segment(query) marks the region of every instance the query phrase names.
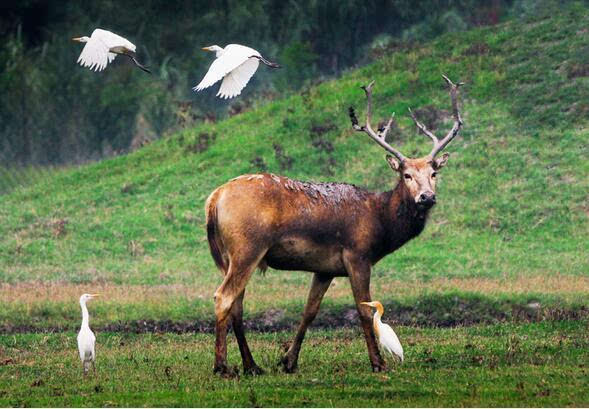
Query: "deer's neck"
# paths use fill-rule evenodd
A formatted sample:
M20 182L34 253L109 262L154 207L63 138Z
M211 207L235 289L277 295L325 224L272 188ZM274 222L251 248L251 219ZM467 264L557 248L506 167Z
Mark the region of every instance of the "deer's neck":
M381 203L381 219L383 228L382 247L380 257L383 257L399 248L407 242L421 233L424 227L428 216L429 210L421 210L416 206L414 198L410 195L405 185L401 181L393 191L384 192L380 195Z

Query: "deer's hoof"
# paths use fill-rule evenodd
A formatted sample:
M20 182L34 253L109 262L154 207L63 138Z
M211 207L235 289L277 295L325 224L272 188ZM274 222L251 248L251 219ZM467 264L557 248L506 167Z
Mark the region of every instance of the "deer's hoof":
M215 366L213 370L214 374L216 374L224 378L236 378L239 376L239 372L237 368L233 367L229 367L224 364L220 364L222 365L215 365Z
M293 373L297 371L297 362L290 359L288 355L286 355L281 359L280 364L282 365L284 373Z
M247 375L256 376L265 374L265 371L261 368L258 366L254 364L253 366L246 368L244 368L244 375Z

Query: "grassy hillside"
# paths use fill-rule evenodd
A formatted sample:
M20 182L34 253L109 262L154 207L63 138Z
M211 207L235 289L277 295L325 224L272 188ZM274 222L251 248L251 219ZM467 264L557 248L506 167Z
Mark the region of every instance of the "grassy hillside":
M589 165L587 148L589 101L589 14L582 2L567 7L548 18L526 21L513 21L497 26L446 35L424 45L399 48L375 63L276 102L264 103L222 122L205 124L149 145L133 154L79 168L55 171L0 197L0 290L7 307L0 313L1 325L73 325L79 313L75 300L81 292L101 288L108 297L95 307L102 310L96 324L140 318L186 320L211 316L212 295L221 278L209 255L204 229L204 202L211 190L237 175L265 170L301 179L345 181L377 190L391 189L397 180L384 161L384 152L362 134L353 132L346 111L353 104L362 115L366 106L360 86L374 79L374 118L384 118L395 111L401 128L393 143L409 156L429 153L430 141L415 132L406 107L412 107L442 135L451 125L446 116L451 104L440 74L466 83L460 96L465 128L450 146L451 160L440 176L437 205L423 234L376 266L373 275L373 295L390 303L412 305L427 294L469 296L482 295L492 303L511 298L523 305L535 300L557 309L564 305L579 306L589 292ZM300 311L310 275L272 271L253 277L246 303L248 314L258 314L272 307ZM328 306L352 305L347 281L338 279L328 294Z

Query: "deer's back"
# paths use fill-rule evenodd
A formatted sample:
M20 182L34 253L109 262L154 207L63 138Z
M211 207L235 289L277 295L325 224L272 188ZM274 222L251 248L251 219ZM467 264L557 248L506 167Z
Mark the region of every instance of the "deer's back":
M214 205L217 219L217 229L228 251L242 247L244 243L269 249L264 261L271 267L281 269L333 272L344 268L341 264L341 252L345 247L368 246L377 224L374 209L374 194L350 184L302 182L271 174L242 175L225 184L212 193L207 204L208 210Z

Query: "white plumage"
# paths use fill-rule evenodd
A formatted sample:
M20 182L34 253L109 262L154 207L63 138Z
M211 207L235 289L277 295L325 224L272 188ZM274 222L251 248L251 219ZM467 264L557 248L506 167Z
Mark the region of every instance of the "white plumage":
M240 94L256 71L260 61L273 68L279 68L279 65L268 61L263 58L258 51L246 46L235 44L229 44L224 49L216 45L203 48L203 50L211 51L215 52L217 57L211 65L205 76L199 84L192 89L195 91L200 91L211 86L223 78L223 81L217 95L225 99L234 97Z
M144 71L149 72L144 66L137 62L135 58L136 46L125 38L106 30L100 29L95 29L89 38L86 36L74 38L71 40L86 43L77 61L81 65L95 71L101 71L119 55L125 55L132 59L135 64Z
M381 318L384 312L384 309L382 305L378 300L373 302L364 302L360 303L376 308L376 311L373 318L373 323L374 329L380 344L384 350L394 356L395 354L403 363L404 357L403 348L394 330L387 324L382 323Z
M79 302L82 310L82 322L80 330L77 337L78 349L80 358L83 364L83 371L85 376L89 370L89 366L92 365L95 371L95 360L96 356L95 351L95 344L96 338L89 326L89 315L86 302L91 299L98 296L98 294L83 294L80 298Z

